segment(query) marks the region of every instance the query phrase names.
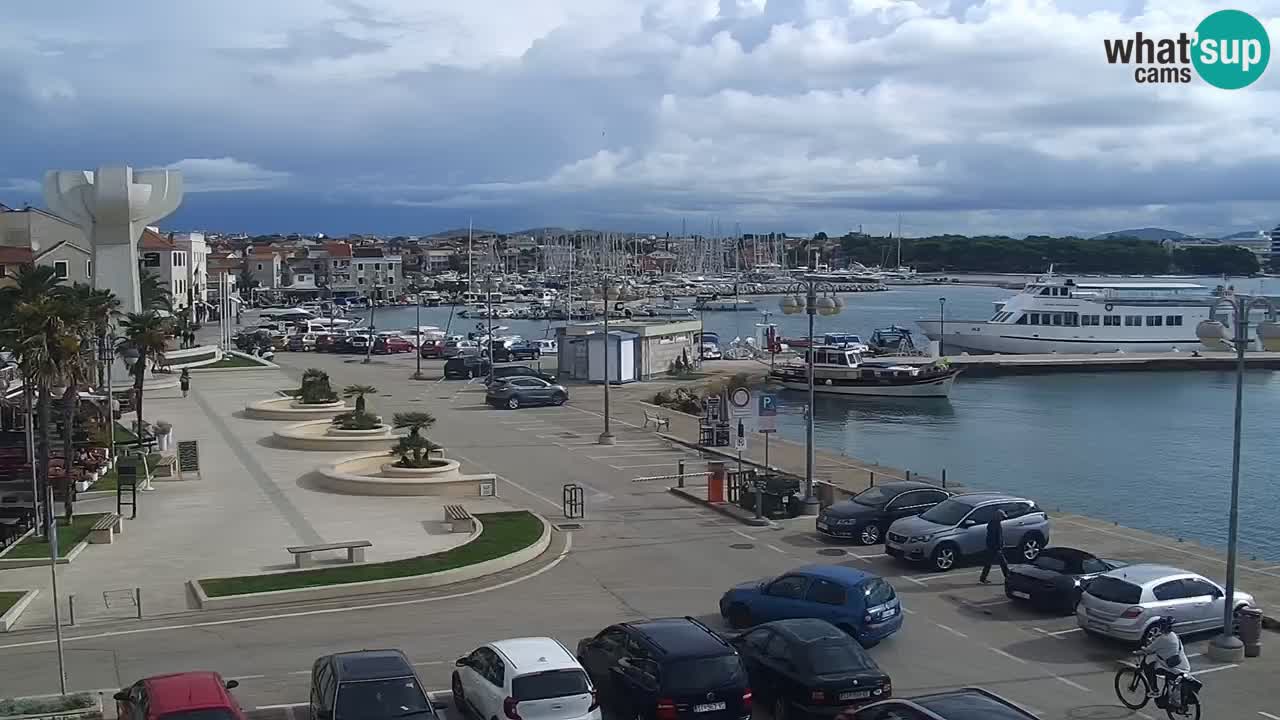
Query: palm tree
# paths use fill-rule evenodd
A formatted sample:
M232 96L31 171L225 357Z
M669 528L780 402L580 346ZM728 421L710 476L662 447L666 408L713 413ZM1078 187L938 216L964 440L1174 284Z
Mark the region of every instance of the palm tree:
M366 407L365 396L369 394L373 394L377 392L377 388L369 385L349 385L343 389L343 396L347 398L356 397L354 415L366 415Z
M163 359L170 331L169 319L161 317L151 310L141 313L129 313L120 325L124 337L121 343L123 354L135 357L131 370L133 376L136 407L137 434L141 438L143 434L143 388L148 361L159 364Z
M0 312L4 318L12 318L18 304L37 300L54 294L62 287L62 279L57 277L55 270L49 266L29 265L22 265L13 276L14 284L0 290Z
M172 299L170 290L164 286L159 276L149 270L145 270L140 274L139 281L140 301L144 312L149 310L171 312L172 308Z
M433 450L437 450L439 446L420 435L421 431L434 425L435 419L429 412L410 412L408 413L397 413L394 417L394 427L399 428L409 428L409 434L401 438L391 452L400 456L399 466L420 468L430 466L429 454ZM425 462L423 456L424 451L429 456Z

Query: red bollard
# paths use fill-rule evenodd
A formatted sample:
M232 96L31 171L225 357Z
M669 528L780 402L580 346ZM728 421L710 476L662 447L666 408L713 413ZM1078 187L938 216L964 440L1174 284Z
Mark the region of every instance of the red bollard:
M711 461L707 463L708 472L711 474L708 477L708 501L712 503L725 503L725 488L727 471L725 463L721 461Z

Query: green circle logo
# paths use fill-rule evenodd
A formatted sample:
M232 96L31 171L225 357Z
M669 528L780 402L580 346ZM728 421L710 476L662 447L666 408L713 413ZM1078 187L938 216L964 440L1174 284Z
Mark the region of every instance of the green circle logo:
M1261 76L1268 64L1270 51L1269 38L1263 25L1250 14L1237 10L1221 10L1208 15L1198 26L1196 45L1192 60L1199 75L1209 84L1222 89L1239 89L1250 85Z

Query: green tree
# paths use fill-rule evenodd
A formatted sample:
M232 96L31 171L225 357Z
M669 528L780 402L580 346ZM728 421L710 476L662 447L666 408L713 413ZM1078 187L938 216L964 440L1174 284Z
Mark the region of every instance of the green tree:
M377 388L369 385L348 385L343 390L343 396L347 398L355 397L355 405L354 414L359 415L367 415L365 395L377 393Z
M1173 261L1176 267L1184 273L1200 275L1217 275L1248 276L1256 274L1262 270L1256 255L1245 247L1229 246L1197 246L1175 249L1173 253Z
M396 413L393 420L395 428L408 428L409 434L400 438L391 453L401 457L397 465L404 467L422 468L431 466L430 452L440 448L436 444L421 436L421 431L430 428L435 422L434 416L426 412Z
M165 286L159 276L149 270L143 270L139 277L139 284L140 300L143 310L161 311L172 312L172 299L170 290Z
M120 325L123 336L120 344L123 354L134 357L131 372L133 377L136 408L136 431L140 438L144 429L143 392L146 369L148 361L156 365L162 364L171 330L170 319L161 317L153 311L145 311L141 313L129 313Z

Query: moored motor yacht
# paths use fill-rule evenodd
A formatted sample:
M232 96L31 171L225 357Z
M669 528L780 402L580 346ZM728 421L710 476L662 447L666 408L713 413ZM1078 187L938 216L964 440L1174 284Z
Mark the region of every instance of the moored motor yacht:
M808 390L808 353L813 352L814 391L818 393L840 395L901 397L908 398L947 398L955 379L962 372L943 360L926 364L882 364L865 362L860 352L847 346L817 345L805 350L800 358L775 366L769 377L791 390Z

